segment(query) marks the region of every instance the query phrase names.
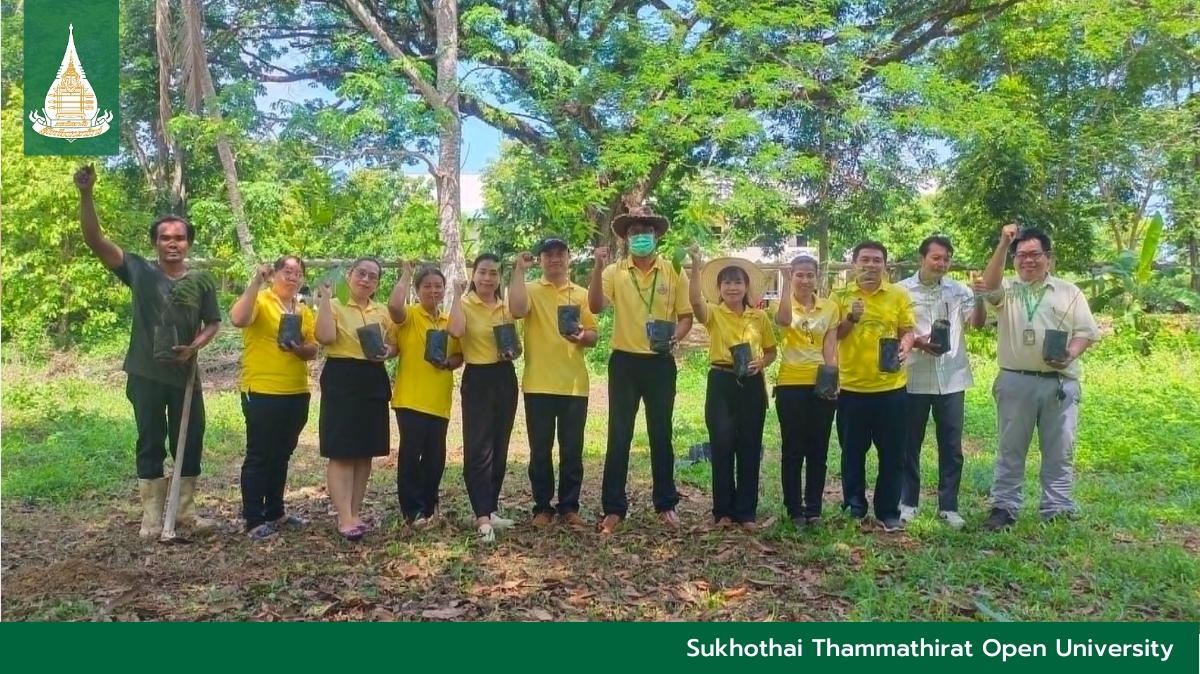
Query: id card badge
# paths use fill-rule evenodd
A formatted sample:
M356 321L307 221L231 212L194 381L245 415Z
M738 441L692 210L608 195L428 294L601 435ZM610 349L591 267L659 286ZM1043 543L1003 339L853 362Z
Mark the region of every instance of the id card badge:
M1035 331L1031 328L1026 328L1023 333L1023 341L1024 345L1029 346L1034 346L1036 342L1036 338Z
M648 342L653 340L653 334L652 330L653 322L651 319L646 321L644 329L646 337Z

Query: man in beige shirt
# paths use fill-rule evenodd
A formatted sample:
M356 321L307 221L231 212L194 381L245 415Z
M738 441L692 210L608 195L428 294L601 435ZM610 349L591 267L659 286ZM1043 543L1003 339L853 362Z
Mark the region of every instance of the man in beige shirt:
M1059 517L1072 518L1078 509L1071 496L1073 484L1073 460L1080 395L1081 356L1099 337L1098 327L1084 296L1076 285L1050 274L1051 239L1043 232L1032 228L1018 232L1017 225L1009 224L1002 229L1000 240L983 274L983 285L989 293L988 301L998 308L998 339L997 352L1000 371L993 387L999 422L999 439L991 497L992 509L984 527L993 531L1013 525L1022 504L1025 461L1034 431L1038 431L1041 455L1041 481L1040 514L1044 520ZM1012 251L1017 278L1003 279L1006 256Z

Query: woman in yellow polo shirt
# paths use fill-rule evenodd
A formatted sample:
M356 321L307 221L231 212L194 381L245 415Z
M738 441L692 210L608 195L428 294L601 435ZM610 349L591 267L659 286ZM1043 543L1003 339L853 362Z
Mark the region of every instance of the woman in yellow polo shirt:
M817 374L821 365L837 368L837 326L840 319L838 306L832 299L817 297L818 263L814 258L802 255L792 260L789 267L790 293L780 299L775 316L776 323L781 327L782 358L774 393L782 445L781 476L784 504L789 518L798 526L809 526L819 522L826 479L828 451L836 408L835 397L818 395L816 391ZM801 470L805 475L802 493Z
M388 418L389 380L384 363L397 354L394 340L390 339L392 323L385 306L373 299L380 281L381 264L373 258L360 258L351 265L348 275L350 301L344 304L333 296L328 284L318 289L316 338L325 348L326 358L320 378L321 393L319 435L320 455L329 460L327 471L327 489L336 510L338 531L346 540L359 541L368 529L359 512L365 495L374 457L387 456L390 452L390 423Z
M231 324L242 330L243 348L240 386L242 410L246 426L246 453L241 470L242 513L246 531L254 541L274 537L279 528L306 524L301 518L285 513L283 499L290 459L308 419L310 398L307 363L317 356L313 311L298 301L297 292L306 272L303 261L294 255L277 259L273 266L260 266L230 310Z
M459 341L449 336L449 318L440 308L446 290L444 273L433 267L424 267L414 275L412 265L408 263L389 300L388 309L394 324L395 339L400 355L391 401L400 435L397 475L397 496L404 521L420 528L430 524L436 516L439 499L439 490L446 463L446 438L452 403L453 370L464 363ZM409 304L409 283L415 288L417 302Z
M763 447L763 433L768 402L764 371L776 358L776 341L771 323L765 312L753 306L762 298L764 279L762 272L751 262L736 258L722 258L703 265L698 247L692 246L689 297L695 317L707 328L710 343L709 358L711 365L706 389L705 419L709 437L712 472L713 517L718 526L738 524L750 531L756 530L760 467Z
M513 361L522 353L515 325L501 290L501 260L494 253L483 253L472 262L472 279L466 289L462 280L455 282L453 302L449 314L448 332L461 343L465 365L461 382L461 395L464 453L464 479L480 536L486 543L494 540L494 529L510 528L514 521L500 517L498 501L507 466L507 456L518 404L519 387ZM496 332L497 326L504 335L505 344L499 344Z

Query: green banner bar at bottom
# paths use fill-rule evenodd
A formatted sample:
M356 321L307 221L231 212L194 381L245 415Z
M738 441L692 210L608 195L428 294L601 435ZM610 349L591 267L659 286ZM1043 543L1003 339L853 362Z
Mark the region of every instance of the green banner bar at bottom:
M651 668L673 671L797 671L797 667L885 666L888 674L927 673L933 668L950 667L971 674L996 672L1064 674L1066 667L1086 667L1088 674L1143 672L1193 674L1200 669L1200 623L527 623L280 623L260 626L237 623L0 624L0 638L21 648L6 648L7 660L17 667L76 666L92 668L125 663L135 654L145 662L172 663L170 669L235 672L271 666L285 671L377 666L393 669L486 666L490 672L506 668L626 674Z

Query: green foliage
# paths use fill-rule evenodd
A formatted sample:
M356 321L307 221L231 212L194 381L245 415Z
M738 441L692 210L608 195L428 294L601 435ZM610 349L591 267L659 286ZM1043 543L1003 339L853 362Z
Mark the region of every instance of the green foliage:
M101 341L123 329L128 310L128 290L100 264L83 242L80 233L78 199L71 177L81 164L95 161L100 183L112 180L113 175L97 158L23 156L23 102L19 82L10 89L6 106L0 113L1 144L0 169L4 176L4 211L0 226L0 237L4 240L1 278L4 286L2 324L5 341L17 341L27 348L36 350L48 341L58 347L83 342ZM107 234L116 240L147 241L144 224L152 220L137 199L127 199L118 189L97 188L96 205Z

